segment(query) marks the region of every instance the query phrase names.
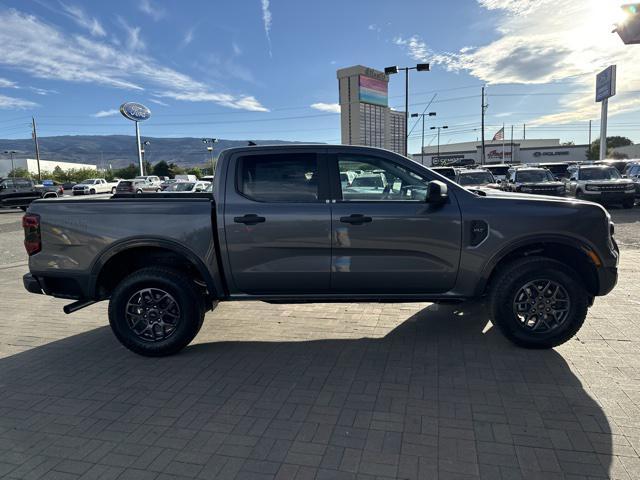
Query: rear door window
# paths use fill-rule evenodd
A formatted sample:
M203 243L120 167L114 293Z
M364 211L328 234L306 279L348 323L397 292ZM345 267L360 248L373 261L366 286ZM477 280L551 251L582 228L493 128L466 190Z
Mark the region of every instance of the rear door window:
M252 155L241 157L238 163L238 176L237 187L240 194L254 201L274 203L307 203L319 201L319 167L317 155L313 153L289 153L285 154Z

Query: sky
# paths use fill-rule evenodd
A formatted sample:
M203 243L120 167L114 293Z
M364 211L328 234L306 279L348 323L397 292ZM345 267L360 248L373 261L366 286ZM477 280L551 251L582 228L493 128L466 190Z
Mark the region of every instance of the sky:
M425 145L435 142L429 127L447 125L440 138L443 144L480 138L481 86L487 85L487 139L505 124L506 137L522 138L525 123L527 138L558 138L584 145L589 139L589 120L593 120L593 139L599 134L600 106L594 102L595 74L611 64L618 64L618 95L610 100L609 135L624 135L640 143L640 46L624 46L611 27L620 18L620 1L612 0L385 0L352 1L248 0L229 2L205 0L17 0L0 0L0 138L29 138L31 116L37 120L39 136L93 134L134 134L134 125L119 114L118 106L126 101L138 101L150 107L153 116L140 126L144 137L207 137L231 139L274 139L340 143L337 69L358 64L379 69L392 65L411 66L423 61L431 64L431 72L412 72L410 80L410 114L433 110L438 115L427 118ZM389 100L391 106L404 110L404 79L399 75L390 77ZM421 141L421 126L411 123L410 152L418 152Z

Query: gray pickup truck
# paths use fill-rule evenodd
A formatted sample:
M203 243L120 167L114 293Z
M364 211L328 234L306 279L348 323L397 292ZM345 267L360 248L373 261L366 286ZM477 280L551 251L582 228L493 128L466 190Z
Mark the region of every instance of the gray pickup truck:
M119 195L109 198L38 200L32 204L23 220L30 272L24 276L24 286L29 292L76 300L64 308L69 313L101 300L109 300L109 322L121 344L137 353L152 356L172 354L187 346L200 330L205 314L223 300L257 300L276 303L327 302L459 302L486 296L488 317L516 344L531 348L550 348L569 340L580 328L595 297L608 294L616 285L619 254L610 217L600 205L583 201L518 194L468 190L414 162L386 150L346 146L299 145L232 148L221 153L212 193L180 194ZM384 187L357 188L341 181L340 172L351 172L356 176L384 175Z

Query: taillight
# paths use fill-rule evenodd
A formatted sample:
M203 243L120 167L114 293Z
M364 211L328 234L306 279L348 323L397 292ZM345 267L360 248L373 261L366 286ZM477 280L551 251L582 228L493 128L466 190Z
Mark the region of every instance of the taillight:
M23 226L25 236L24 245L29 256L37 253L41 250L41 240L40 219L39 215L28 213L23 216L22 224Z

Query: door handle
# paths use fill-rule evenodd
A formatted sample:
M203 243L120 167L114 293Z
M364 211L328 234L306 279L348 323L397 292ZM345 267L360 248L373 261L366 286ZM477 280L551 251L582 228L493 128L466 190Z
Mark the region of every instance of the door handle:
M259 223L263 223L267 220L265 219L267 218L259 216L255 214L247 214L241 217L234 217L234 222L237 223L241 223L247 225L255 225Z
M355 225L361 225L365 223L369 223L372 222L372 218L361 214L353 214L349 216L345 216L340 218L340 222Z

